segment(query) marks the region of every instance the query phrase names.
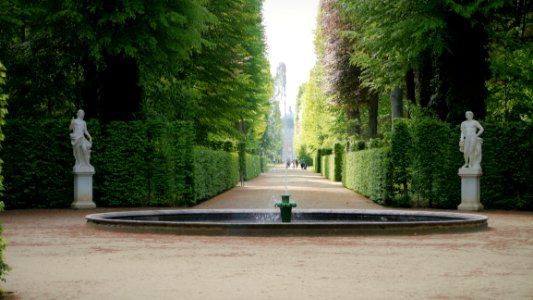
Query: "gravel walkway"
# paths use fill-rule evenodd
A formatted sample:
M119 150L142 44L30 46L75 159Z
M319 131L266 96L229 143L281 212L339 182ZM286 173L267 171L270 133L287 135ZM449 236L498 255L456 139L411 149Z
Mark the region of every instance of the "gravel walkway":
M13 268L0 288L14 293L12 299L287 299L533 299L533 212L483 211L489 218L489 230L475 233L410 236L298 237L223 237L113 232L85 226L85 214L114 210L98 208L94 210L28 210L8 211L0 214L8 244L4 259ZM270 208L285 189L285 171L287 175L288 191L301 208L377 208L375 204L363 197L321 178L310 171L276 169L198 206L202 208Z

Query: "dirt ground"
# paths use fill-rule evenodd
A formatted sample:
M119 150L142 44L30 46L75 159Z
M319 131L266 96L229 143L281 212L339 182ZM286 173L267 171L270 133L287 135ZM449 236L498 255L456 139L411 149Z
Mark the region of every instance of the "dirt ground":
M117 210L99 208L94 210L42 210L8 211L0 214L8 244L4 258L12 268L1 288L14 293L14 299L318 299L533 299L533 212L483 211L489 218L489 230L473 233L406 236L294 237L234 237L161 235L148 233L122 233L86 226L84 215ZM198 206L202 208L271 208L285 189L285 174L287 179L288 191L301 208L380 208L369 200L321 178L310 171L275 169L258 178Z

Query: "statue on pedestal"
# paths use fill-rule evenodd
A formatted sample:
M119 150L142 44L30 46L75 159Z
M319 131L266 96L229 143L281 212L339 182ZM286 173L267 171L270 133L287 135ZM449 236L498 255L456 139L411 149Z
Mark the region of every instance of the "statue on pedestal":
M473 119L474 114L470 111L465 112L466 120L461 123L461 133L459 145L460 146L460 150L464 155L465 164L461 168L481 169L480 162L481 164L481 150L482 140L479 136L483 133L484 129L479 122Z
M90 163L90 155L92 144L92 138L88 132L86 122L83 120L85 115L84 111L80 109L77 112L77 118L71 120L69 129L73 132L70 133L71 142L73 147L73 152L75 159L75 164L73 168L73 172L94 172L94 167Z

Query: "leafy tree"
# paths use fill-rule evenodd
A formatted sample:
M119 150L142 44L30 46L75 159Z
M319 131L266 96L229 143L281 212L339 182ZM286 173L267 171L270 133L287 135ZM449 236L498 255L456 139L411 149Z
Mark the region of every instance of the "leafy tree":
M486 83L490 93L488 100L488 109L491 118L503 121L530 120L533 113L533 66L530 61L533 56L533 3L529 1L507 1L503 7L496 13L488 27L491 39L489 47L492 78Z
M271 79L269 72L269 65L265 53L264 33L261 23L261 1L257 0L251 1L241 0L239 1L212 1L206 6L215 15L217 22L210 25L209 30L204 37L208 43L201 53L194 55L192 67L195 89L199 92L198 107L194 120L196 124L198 143L205 143L209 138L219 136L241 140L247 136L249 141L256 140L262 136L268 126L266 116L270 109L268 100L272 92ZM249 145L249 148L257 148L257 145Z
M360 110L362 106L369 106L369 137L375 138L377 134L377 112L378 96L376 91L372 91L368 87L362 86L360 78L362 72L362 68L354 64L350 63L350 57L353 51L352 45L348 39L342 35L342 32L350 29L351 25L341 19L335 0L326 0L322 2L321 11L319 18L321 25L319 33L323 36L323 42L320 60L323 64L325 69L325 84L327 93L331 98L332 102L340 106L344 109L349 120L353 120L356 122L348 122L348 135L362 135L361 128L356 125L360 124L361 114Z
M314 152L318 149L325 147L332 147L338 137L342 132L346 135L346 120L344 117L344 112L331 107L324 92L323 85L324 72L323 68L320 64L316 64L310 73L310 77L307 83L303 84L300 89L297 99L296 110L294 149L299 149L305 144L309 152ZM341 130L335 131L336 128Z
M374 88L392 88L400 84L413 69L417 92L417 102L423 107L431 107L441 118L451 122L460 122L465 110L472 110L481 119L485 114L485 101L487 94L484 83L489 76L486 47L488 43L488 36L485 26L496 9L506 1L461 1L445 0L433 1L405 0L393 1L361 0L355 1L339 0L339 6L345 18L353 24L352 30L346 34L355 40L352 62L364 68L362 75L363 83Z
M16 29L2 33L2 56L17 51L21 57L14 61L20 63L21 70L14 69L13 84L9 83L13 91L13 103L27 107L19 111L29 114L34 110L44 107L54 111L70 110L72 106L83 106L90 117L98 117L105 121L116 119L129 119L139 117L143 105L149 106L156 100L152 97L162 81L172 83L172 89L166 89L165 93L181 93L176 87L188 86L177 84L184 75L184 66L190 59L191 53L200 49L205 42L201 36L213 18L205 7L205 2L192 0L167 2L157 1L124 0L104 1L100 0L84 1L41 1L27 4L16 0L12 0L5 5L13 14L12 19L0 18L0 22L14 24ZM61 93L42 93L51 100L42 102L40 92L44 86ZM26 82L15 83L22 78L27 78ZM142 103L143 95L146 103Z

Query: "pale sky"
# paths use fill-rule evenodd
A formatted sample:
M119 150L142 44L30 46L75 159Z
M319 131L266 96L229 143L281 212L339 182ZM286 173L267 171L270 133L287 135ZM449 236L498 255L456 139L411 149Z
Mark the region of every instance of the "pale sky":
M276 76L276 69L280 62L284 62L286 66L286 88L287 106L291 106L294 113L297 94L299 86L308 81L310 69L314 66L316 59L314 48L314 31L316 27L316 20L318 12L319 0L264 0L263 5L263 23L265 28L268 56L270 63L272 76ZM283 115L283 109L281 106L281 112Z

